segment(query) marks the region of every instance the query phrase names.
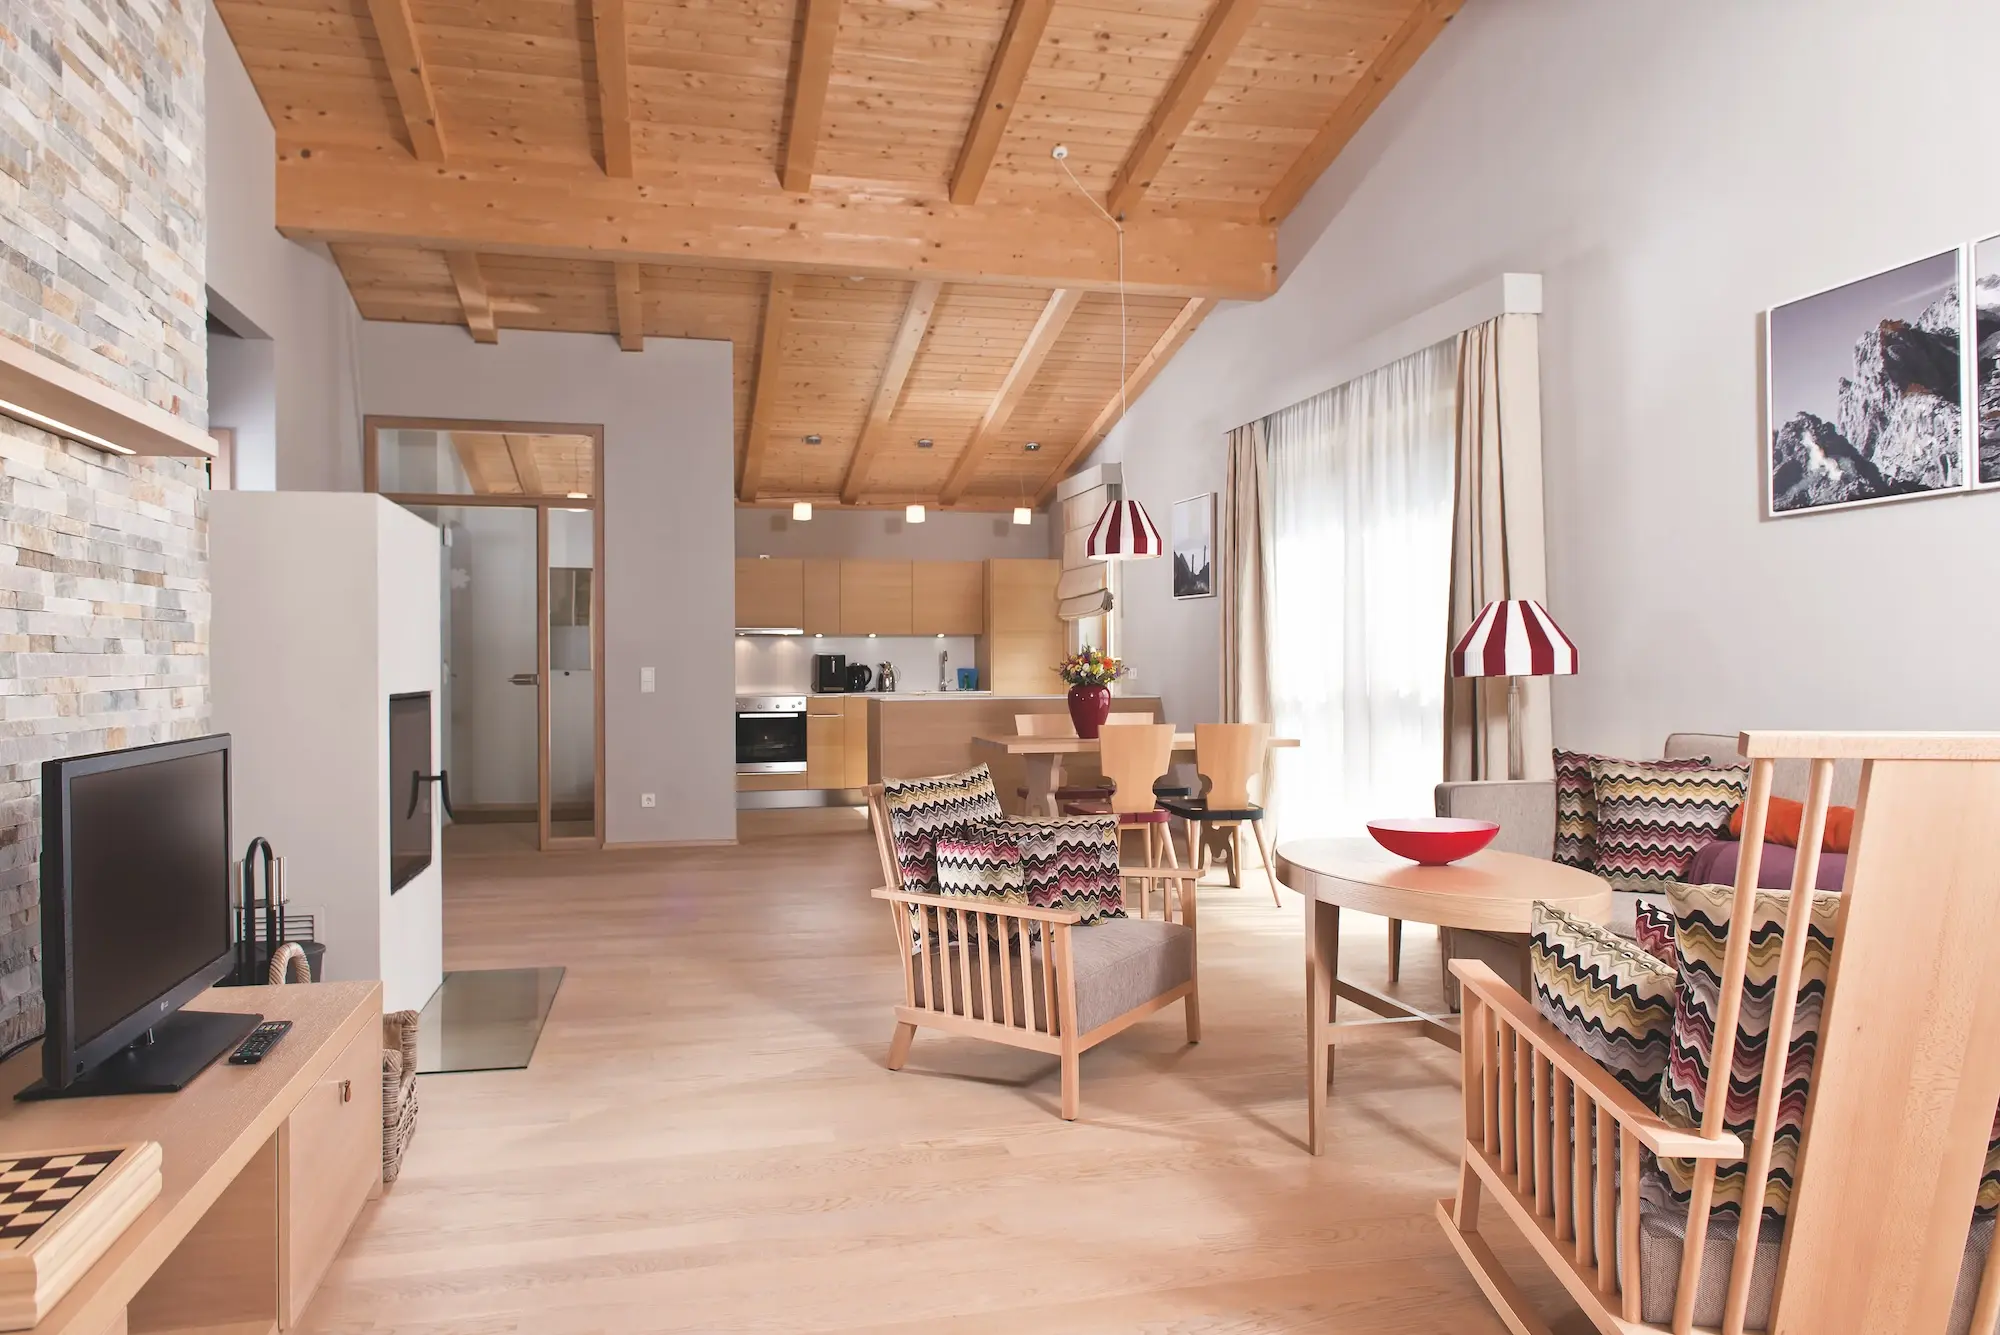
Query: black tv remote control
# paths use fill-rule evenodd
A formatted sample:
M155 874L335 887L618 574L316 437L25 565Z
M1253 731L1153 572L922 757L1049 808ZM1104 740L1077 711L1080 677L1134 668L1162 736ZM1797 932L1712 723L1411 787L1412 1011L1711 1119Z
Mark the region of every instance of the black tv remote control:
M291 1020L274 1020L260 1023L228 1059L230 1064L249 1065L259 1063L266 1054L294 1025Z

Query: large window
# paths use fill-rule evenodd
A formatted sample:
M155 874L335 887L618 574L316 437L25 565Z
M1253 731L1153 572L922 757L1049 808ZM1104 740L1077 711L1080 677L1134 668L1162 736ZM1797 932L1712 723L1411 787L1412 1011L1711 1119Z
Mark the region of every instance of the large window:
M1273 730L1303 743L1297 753L1280 753L1271 799L1274 820L1285 837L1358 833L1369 818L1429 814L1433 787L1442 778L1444 681L1450 578L1455 416L1455 343L1448 340L1264 419L1270 503L1270 681Z

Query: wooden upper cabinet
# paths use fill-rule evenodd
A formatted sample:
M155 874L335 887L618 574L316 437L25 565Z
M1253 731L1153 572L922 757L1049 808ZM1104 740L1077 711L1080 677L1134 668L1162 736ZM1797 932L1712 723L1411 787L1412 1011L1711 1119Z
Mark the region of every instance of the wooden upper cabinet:
M1064 689L1054 667L1064 654L1067 636L1056 609L1056 589L1062 573L1060 561L1008 559L987 562L986 633L979 646L982 689L1003 693L1059 695Z
M808 634L837 635L841 633L841 560L816 558L803 561L803 612L802 629Z
M844 635L912 635L912 563L907 561L849 560L840 563L840 632Z
M920 561L912 565L912 633L920 635L976 636L985 633L985 563Z
M797 559L773 558L739 558L736 563L736 625L740 628L799 628L803 621L803 563Z

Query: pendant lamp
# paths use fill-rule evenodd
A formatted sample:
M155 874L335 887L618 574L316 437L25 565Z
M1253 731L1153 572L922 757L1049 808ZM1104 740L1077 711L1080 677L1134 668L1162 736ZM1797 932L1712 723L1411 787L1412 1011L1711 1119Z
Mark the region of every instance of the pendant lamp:
M1087 541L1086 553L1089 559L1103 561L1152 558L1162 555L1163 546L1160 533L1139 501L1130 499L1114 499L1108 503L1093 527Z

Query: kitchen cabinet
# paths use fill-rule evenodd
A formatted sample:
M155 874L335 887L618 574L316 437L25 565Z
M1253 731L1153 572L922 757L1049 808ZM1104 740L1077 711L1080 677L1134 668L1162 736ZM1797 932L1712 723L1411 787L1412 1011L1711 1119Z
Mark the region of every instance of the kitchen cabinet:
M912 563L908 561L848 560L840 562L840 634L845 635L912 635Z
M803 561L803 612L800 624L807 634L837 635L841 633L841 560L810 558Z
M801 627L803 619L803 562L790 558L739 558L736 562L736 627L763 629Z
M859 789L870 783L869 703L865 697L855 696L845 700L844 724L845 730L845 773L842 788Z
M983 562L918 561L912 564L912 634L925 635L975 636L985 633L985 571Z
M986 563L985 633L979 646L982 689L1002 694L1061 694L1065 688L1054 668L1066 651L1066 631L1057 613L1056 589L1062 574L1059 560L993 560Z
M845 786L847 762L845 702L836 699L832 701L834 713L809 712L807 720L807 765L803 787L809 789L833 789ZM817 712L822 697L813 697L812 709Z

